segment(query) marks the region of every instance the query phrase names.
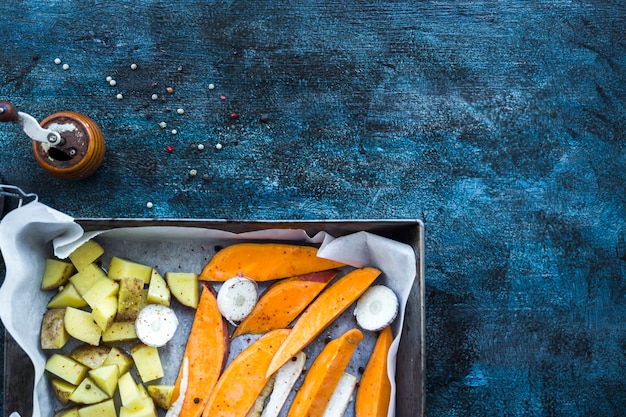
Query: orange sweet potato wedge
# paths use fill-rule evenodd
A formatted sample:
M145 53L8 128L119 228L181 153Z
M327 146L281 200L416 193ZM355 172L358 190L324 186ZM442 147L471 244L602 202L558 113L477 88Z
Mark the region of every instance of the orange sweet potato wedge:
M257 281L265 281L296 276L314 272L338 268L346 265L339 262L317 257L317 248L313 247L279 243L239 243L227 247L217 252L203 269L199 277L200 280L222 282L235 276L242 275Z
M214 388L203 412L202 417L226 417L245 416L269 379L266 375L266 369L274 353L287 336L290 331L289 329L277 329L267 333L254 342L232 360L225 369Z
M200 416L212 390L218 380L228 356L229 348L228 328L225 321L219 311L215 293L209 285L204 284L185 350L184 356L188 358L188 383L181 411L179 415L187 417L196 417ZM177 399L182 375L182 366L175 385L173 399Z
M302 350L314 339L333 321L345 311L374 281L380 275L381 271L372 267L364 267L350 272L325 289L305 310L295 323L289 335L274 356L267 370L268 377L275 372L285 363L298 352Z
M329 342L320 353L311 366L289 409L288 417L299 417L322 416L333 393L357 346L364 337L359 329L351 329L338 338Z
M245 334L260 334L275 329L288 327L296 318L332 280L337 274L338 270L327 270L298 276L276 282L264 292L251 312L238 326L233 333L232 338Z
M355 400L355 409L356 417L387 417L391 394L391 385L387 371L387 360L389 349L393 339L391 327L387 325L380 333L369 360L361 377Z

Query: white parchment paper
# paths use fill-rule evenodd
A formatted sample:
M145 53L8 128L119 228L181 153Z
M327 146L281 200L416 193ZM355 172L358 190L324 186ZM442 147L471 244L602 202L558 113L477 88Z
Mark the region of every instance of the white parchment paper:
M373 266L382 270L382 282L393 289L400 299L400 311L393 325L395 338L388 358L391 382L395 380L395 361L402 328L405 308L416 274L416 256L411 246L365 232L335 238L324 231L310 237L304 230L290 229L272 229L236 234L220 230L185 227L159 226L123 228L87 233L70 217L38 202L32 202L8 213L0 224L0 249L6 265L6 276L0 291L0 317L7 330L32 360L35 373L33 392L33 417L50 415L57 405L44 375L46 353L40 347L39 337L41 321L51 294L39 290L46 258L54 255L64 259L83 242L95 236L110 253L154 266L162 272L178 269L198 273L215 251L212 247L243 240L279 240L320 244L319 256L340 261L354 267ZM163 353L164 364L179 363L185 345L182 341ZM193 313L187 311L187 316L178 332L183 338L193 319ZM166 367L166 378L174 378L178 371L178 365ZM395 417L395 384L392 384L392 401L388 416ZM344 317L345 324L337 332L354 324ZM238 349L235 343L231 348L231 356L237 353ZM370 335L370 346L374 341L374 335ZM123 253L114 253L119 248Z

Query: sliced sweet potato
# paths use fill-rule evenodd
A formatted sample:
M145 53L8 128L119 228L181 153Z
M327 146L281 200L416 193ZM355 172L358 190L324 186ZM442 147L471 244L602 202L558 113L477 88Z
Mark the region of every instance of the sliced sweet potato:
M202 417L220 417L245 416L269 379L266 375L266 369L274 353L287 336L290 330L286 329L277 329L267 333L254 342L231 361L222 374L214 388L203 412Z
M325 290L309 305L296 322L287 338L273 358L267 371L268 376L273 373L298 352L302 350L332 322L348 308L374 281L380 275L381 271L372 267L365 267L359 269L355 269L339 279Z
M204 284L187 343L184 355L188 360L188 383L180 415L188 417L196 417L200 416L212 390L218 380L228 356L229 343L227 326L217 307L216 295L210 285ZM183 370L182 366L175 385L173 397L174 401L178 397Z
M391 393L391 384L388 376L387 367L387 360L389 349L393 339L391 327L387 325L380 333L369 360L361 377L355 400L355 407L356 417L387 417Z
M320 353L311 366L289 409L288 417L322 416L335 389L357 346L363 338L361 331L355 328L347 331L340 337L329 342Z
M239 274L258 281L265 281L296 276L314 272L338 268L346 265L342 263L317 257L317 248L313 247L279 243L242 243L229 246L217 252L203 269L199 277L200 280L222 282Z
M245 334L260 334L275 329L287 327L315 298L337 274L338 270L328 270L302 275L277 282L271 286L264 292L251 312L239 325L235 330L232 336L233 338Z

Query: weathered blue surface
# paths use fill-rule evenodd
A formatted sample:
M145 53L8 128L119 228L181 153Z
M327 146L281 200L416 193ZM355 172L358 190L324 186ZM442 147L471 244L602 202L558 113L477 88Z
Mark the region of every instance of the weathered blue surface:
M622 0L351 2L303 2L119 1L111 2L6 0L0 3L4 39L0 43L0 95L40 119L65 108L89 114L104 129L108 148L103 168L86 181L67 183L42 174L17 126L0 125L0 173L8 183L39 193L41 201L77 217L196 217L241 219L384 218L423 218L427 231L427 416L619 416L626 407L625 260L617 258L620 233L626 225L626 5ZM66 72L52 62L58 56L71 67ZM168 98L166 103L150 100L153 92ZM108 74L118 81L114 88L104 81ZM202 152L190 145L200 143L207 147Z

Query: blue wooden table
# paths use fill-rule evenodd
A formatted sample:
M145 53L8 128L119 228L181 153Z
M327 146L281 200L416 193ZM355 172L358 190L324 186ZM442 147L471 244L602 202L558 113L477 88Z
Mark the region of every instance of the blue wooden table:
M0 124L0 174L4 182L38 194L42 202L76 217L278 219L421 218L426 224L427 361L426 404L427 416L619 416L626 407L626 51L626 3L620 0L394 1L217 2L213 1L63 1L5 0L0 3L3 36L0 45L0 96L40 120L59 110L75 110L93 118L105 133L107 150L103 165L93 176L77 182L58 180L44 173L34 159L30 143L17 125Z

